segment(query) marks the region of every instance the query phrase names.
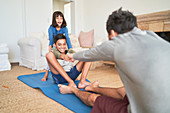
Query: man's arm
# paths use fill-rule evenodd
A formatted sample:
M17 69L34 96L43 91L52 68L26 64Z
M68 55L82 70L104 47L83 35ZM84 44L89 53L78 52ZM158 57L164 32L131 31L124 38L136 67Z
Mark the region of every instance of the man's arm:
M78 52L73 55L73 58L76 60L85 61L83 62L92 61L96 61L101 60L108 61L112 61L114 60L113 53L114 52L113 43L109 42L111 41L107 41L101 44L101 45L94 48L92 48L89 50Z

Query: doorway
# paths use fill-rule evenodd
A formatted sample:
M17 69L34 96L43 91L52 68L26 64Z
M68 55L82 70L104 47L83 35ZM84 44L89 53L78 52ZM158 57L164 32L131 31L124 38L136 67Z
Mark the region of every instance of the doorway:
M71 14L71 5L72 1L70 0L53 0L53 12L56 11L61 11L64 15L64 17L67 23L68 33L71 34L72 33L71 30L72 32L72 28L71 21L72 21L71 18L72 17Z

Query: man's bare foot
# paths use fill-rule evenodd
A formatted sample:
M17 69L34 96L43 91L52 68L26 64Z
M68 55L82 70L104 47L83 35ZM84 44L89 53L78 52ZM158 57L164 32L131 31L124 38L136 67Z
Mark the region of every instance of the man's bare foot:
M94 81L93 83L85 88L86 91L93 91L93 88L98 87L99 87L99 81Z
M60 93L64 94L68 94L73 93L73 90L77 88L70 86L69 86L58 84L60 92Z
M78 88L82 89L90 85L91 85L91 83L86 81L80 81L78 85Z

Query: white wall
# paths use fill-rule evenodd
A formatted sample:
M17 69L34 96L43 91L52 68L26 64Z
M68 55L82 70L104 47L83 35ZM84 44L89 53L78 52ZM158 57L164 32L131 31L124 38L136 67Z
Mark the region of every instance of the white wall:
M149 13L167 10L170 10L170 0L75 0L75 2L77 2L76 8L77 12L76 15L77 21L75 22L79 22L75 25L77 25L76 34L79 34L80 30L88 31L94 28L95 33L95 37L106 38L107 38L106 26L106 22L108 17L112 12L113 11L118 9L122 6L124 10L128 10L134 13L134 15L144 14Z
M60 11L64 13L64 6L65 2L58 0L53 0L53 12L56 11Z
M22 7L23 3L22 0L1 0L0 3L0 12L1 16L0 21L1 28L0 29L0 42L2 43L6 43L8 45L9 51L9 57L10 61L17 61L19 57L19 48L17 44L17 41L24 35L23 28L22 11Z
M68 3L64 5L64 16L67 23L68 33L71 33L72 29L71 31L71 3Z
M25 15L26 27L25 25L26 29L26 36L30 36L28 35L32 32L43 32L47 34L48 32L49 25L51 24L52 12L52 2L49 1L51 0L25 0Z
M28 36L30 32L40 32L42 31L46 33L48 28L51 23L52 16L53 10L53 0L0 0L0 12L1 16L0 21L1 28L0 29L0 42L7 43L10 51L9 56L10 62L18 62L19 60L20 53L19 52L19 48L17 44L17 41L25 36ZM124 8L122 9L127 9L132 12L136 15L154 12L162 11L166 10L170 10L169 3L170 5L170 0L115 0L73 0L72 6L71 6L73 10L72 15L72 30L77 36L81 30L86 31L93 29L95 30L95 37L100 38L107 38L107 34L105 25L109 14L114 10L116 10L122 6Z
M52 0L0 0L0 12L1 16L0 21L1 28L0 29L0 42L2 43L6 43L8 46L10 51L9 52L9 58L10 62L17 62L20 60L19 45L18 47L17 42L20 38L24 38L24 37L29 35L31 31L32 32L43 32L47 33L47 30L51 22L50 23L52 12Z
M74 17L71 18L73 18L72 21L73 19L76 20L72 22L72 27L74 24L75 28L74 27L75 30L74 31L77 36L81 30L85 30L83 29L85 25L83 24L85 23L84 16L84 10L87 10L85 9L84 8L84 0L74 0L74 3L72 3L72 7L73 5L72 10L73 12L70 12L73 14L74 13Z

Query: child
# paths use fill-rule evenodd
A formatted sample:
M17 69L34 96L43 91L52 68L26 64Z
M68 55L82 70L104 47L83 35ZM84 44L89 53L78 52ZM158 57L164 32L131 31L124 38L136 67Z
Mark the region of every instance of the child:
M67 46L66 41L66 37L62 34L57 34L54 38L54 46L57 48L53 48L51 52L47 53L46 58L52 74L53 79L56 84L66 83L68 82L70 87L71 86L76 87L75 83L74 82L81 72L82 70L82 72L79 84L78 83L78 88L84 88L89 85L90 85L90 83L86 81L86 77L90 68L91 64L91 62L78 62L73 68L73 66L72 62L64 61L67 60L68 60L68 56L66 54L75 52L71 49L72 50L66 50ZM45 75L43 79L45 79L46 80L48 76Z
M68 49L71 49L72 47L70 39L68 36L68 30L66 26L67 26L67 24L64 18L64 15L61 13L63 12L57 11L53 13L52 23L48 30L49 36L49 50L50 52L53 47L54 42L53 39L55 35L56 37L56 34L65 34L66 40L68 47ZM48 65L46 71L45 75L48 76L49 68L49 67ZM40 79L43 81L45 81L45 79Z

